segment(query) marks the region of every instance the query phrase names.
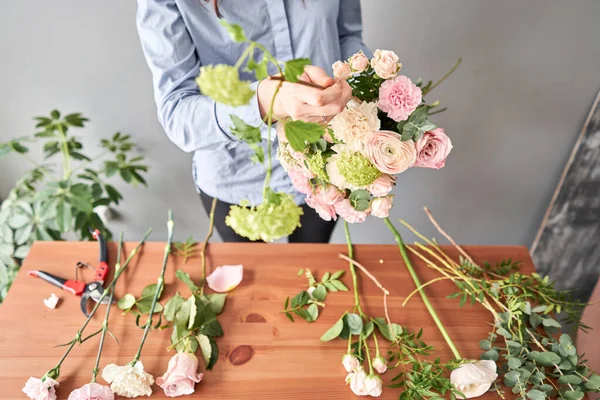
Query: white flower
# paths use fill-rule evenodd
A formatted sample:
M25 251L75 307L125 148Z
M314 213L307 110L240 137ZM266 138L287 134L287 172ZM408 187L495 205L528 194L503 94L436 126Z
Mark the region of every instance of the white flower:
M341 174L337 165L337 161L340 157L339 154L333 154L328 158L327 163L325 167L330 183L337 187L337 188L341 190L348 189L354 188L346 180Z
M59 301L59 297L56 294L52 293L51 293L50 297L46 299L43 300L44 303L46 307L47 307L50 309L55 309Z
M455 388L466 396L465 398L473 398L478 397L487 392L498 376L496 372L496 363L491 360L481 360L462 365L451 372L450 379Z
M22 390L30 399L37 400L56 400L57 398L55 391L55 386L57 386L58 382L51 378L46 377L43 381L38 378L30 377L26 383Z
M149 374L145 372L142 362L139 361L133 366L129 364L122 366L118 366L114 364L110 364L105 367L102 372L102 378L109 383L112 391L117 395L130 398L136 397L144 395L149 396L152 394L151 386L154 382L154 378Z
M393 51L377 49L374 53L374 57L371 61L371 66L374 68L375 72L380 78L385 79L393 78L401 68L402 64L398 62L399 58Z
M350 373L351 372L359 367L360 367L360 362L356 356L349 354L345 354L342 359L342 363L346 371Z
M359 396L367 396L368 394L365 385L366 374L363 368L360 366L346 376L346 383L350 385L350 389L351 389L353 393Z
M331 120L330 125L334 132L335 137L348 145L351 150L360 152L363 148L363 143L368 134L379 130L380 126L380 121L377 116L377 102L366 102L358 103L351 100L343 111Z
M334 77L334 78L342 80L346 80L347 79L351 76L352 72L349 64L345 62L340 61L336 61L332 66Z
M386 360L382 357L378 356L374 359L373 360L372 365L375 370L380 374L382 374L386 372L387 368L387 364Z
M374 374L373 374L366 377L364 381L364 386L366 391L369 396L373 397L377 397L381 396L382 392L382 387L383 383L380 377Z

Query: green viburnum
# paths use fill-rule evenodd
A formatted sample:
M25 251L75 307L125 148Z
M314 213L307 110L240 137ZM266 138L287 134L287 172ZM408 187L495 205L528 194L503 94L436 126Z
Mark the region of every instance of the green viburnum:
M326 164L326 160L323 156L322 151L317 151L317 152L307 157L306 162L311 172L312 172L320 179L324 181L328 181L329 179L328 175L325 168Z
M237 67L221 64L215 66L211 65L200 67L200 75L195 79L198 85L203 94L208 96L217 102L236 107L248 104L255 93L250 87L250 81L240 81Z
M358 152L344 151L340 155L339 159L336 162L340 173L346 180L350 184L360 187L366 186L372 183L380 174L379 170L364 156Z
M300 225L300 217L303 213L302 208L297 205L290 194L282 193L277 193L278 201L268 201L253 207L248 207L247 203L241 203L240 206L232 206L229 214L225 220L226 224L231 227L234 231L240 235L248 238L253 241L260 240L267 242L271 242L277 239L288 236Z

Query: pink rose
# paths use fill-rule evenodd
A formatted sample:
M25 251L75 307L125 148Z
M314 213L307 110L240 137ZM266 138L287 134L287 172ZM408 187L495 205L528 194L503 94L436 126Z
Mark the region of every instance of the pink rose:
M360 51L352 55L349 59L349 64L352 71L357 72L361 72L365 70L368 66L369 65L369 61L365 54L361 51Z
M57 398L55 390L55 386L57 386L58 382L51 378L46 377L44 381L38 378L30 377L26 383L22 390L30 399L35 400L56 400Z
M192 353L179 352L169 360L168 367L164 375L156 380L157 384L162 388L167 396L171 397L175 397L194 393L195 388L195 384L201 381L203 377L203 373L197 374L198 364L198 358Z
M392 207L393 197L391 196L387 196L385 197L381 197L374 199L371 203L371 215L372 215L378 218L387 218L389 215L389 211Z
M402 64L398 62L399 58L393 51L385 50L379 50L379 49L374 52L374 56L371 61L371 65L375 71L378 76L383 79L388 79L394 77L401 68Z
M365 150L368 158L380 171L386 174L398 174L403 172L414 164L416 159L416 150L413 140L406 141L402 141L400 135L391 131L378 131L372 133L367 139L365 145Z
M115 396L109 387L96 383L89 383L79 388L74 390L68 395L68 400L114 400Z
M408 77L402 75L386 81L381 85L379 93L379 100L378 105L381 110L387 113L389 117L396 121L402 121L408 119L411 113L418 107L422 100L422 92L420 88L414 84Z
M293 186L297 191L304 194L308 194L312 193L312 187L310 182L302 171L295 169L291 169L288 173Z
M393 188L395 183L395 179L393 176L385 174L381 174L377 179L366 188L374 197L378 197L385 196L390 193Z
M332 66L334 77L334 78L344 80L348 79L351 76L352 72L348 63L340 61L336 61Z
M359 211L355 210L348 199L342 201L335 204L334 207L337 214L349 223L361 223L365 221L368 214L364 211Z
M327 221L336 220L337 218L336 212L334 206L320 202L319 199L309 196L305 200L307 205L314 209L319 215L323 220Z
M332 205L344 199L344 194L337 188L333 185L328 184L325 188L323 186L319 185L316 190L313 197L321 203L321 204Z
M450 138L447 136L442 128L438 128L425 133L416 143L417 158L414 166L438 169L445 167L445 161L450 152L453 147Z

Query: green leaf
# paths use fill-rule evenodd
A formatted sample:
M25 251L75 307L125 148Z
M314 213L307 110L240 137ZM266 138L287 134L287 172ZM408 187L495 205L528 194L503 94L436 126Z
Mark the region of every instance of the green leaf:
M363 327L363 323L362 319L359 315L352 313L348 313L345 317L351 334L356 335L358 335L362 333Z
M547 317L542 320L542 325L545 327L550 327L561 328L561 324L559 323L555 320L553 318Z
M71 206L67 203L59 201L56 210L56 223L57 221L59 231L64 232L70 231L72 225L73 219L71 211Z
M397 336L402 334L403 330L402 326L392 322L391 328L393 332L391 333L386 320L380 317L373 320L377 326L380 332L386 339L393 342L395 338L391 336L392 333Z
M337 280L333 280L329 282L334 286L334 287L340 291L348 291L348 289L341 281Z
M538 305L532 309L532 312L536 313L545 312L547 308L547 306L545 305Z
M537 328L542 322L542 318L540 315L532 313L530 317L529 316L529 321L531 325L533 328Z
M172 322L174 319L177 312L181 306L186 300L178 293L172 297L168 300L164 307L163 315L167 321Z
M540 365L545 366L552 366L561 362L561 357L551 352L543 352L531 351L527 356L534 361Z
M214 366L216 363L218 359L219 353L218 347L215 341L212 338L208 338L210 339L211 349L211 355L209 364L206 367L207 370L211 370Z
M207 318L207 320L200 328L200 332L213 337L222 336L223 332L222 328L220 324L216 318L216 316L212 316L212 317Z
M600 390L600 376L596 374L594 374L589 377L587 382L584 385L587 389L595 391L596 390Z
M187 328L189 330L197 329L204 323L207 317L206 314L206 308L207 308L199 295L192 295L193 301L190 308L190 315Z
M481 355L481 359L484 360L489 360L498 361L499 357L499 352L493 349L487 351Z
M247 41L247 39L244 32L242 27L240 25L236 24L231 24L227 22L227 21L223 19L219 19L219 23L224 27L225 27L233 41L238 43Z
M307 309L308 314L309 312L310 318L308 321L309 322L314 322L318 317L318 315L319 313L317 304L316 304L312 303L314 304L309 305Z
M178 326L180 331L187 330L190 320L191 309L194 304L195 300L194 296L192 295L182 304L176 312L174 320L175 326Z
M23 227L15 231L14 236L14 240L15 244L20 245L27 243L31 237L34 226L35 225L31 224ZM45 239L43 240L47 240L49 239Z
M508 360L508 363L509 369L514 370L519 369L517 368L521 367L522 363L520 359L514 357L510 357Z
M409 122L404 125L402 132L401 140L403 141L407 141L413 139L413 138L419 131L419 127L413 123Z
M153 300L154 295L150 296L152 297L143 297L139 299L136 301L136 305L138 309L141 314L146 314L150 313L150 311ZM157 302L154 309L154 313L159 313L163 311L163 308L161 304Z
M110 185L106 185L104 186L109 198L116 204L119 204L119 201L123 199L123 198L119 191L114 188L114 187Z
M344 327L344 323L343 318L340 318L334 325L321 336L320 340L324 342L330 341L338 337L341 333Z
M330 279L332 280L336 280L340 278L344 273L345 272L343 269L332 274Z
M16 249L14 253L14 257L20 259L24 259L28 255L30 250L30 246L22 245Z
M546 393L536 389L531 389L527 394L527 398L533 400L539 400L546 399L547 396Z
M119 309L126 311L130 309L134 306L136 302L136 298L132 294L128 293L122 297L118 300L117 305Z
M374 329L374 325L375 325L373 321L369 321L365 324L364 325L364 337L367 338L373 333Z
M488 340L481 340L479 343L479 345L482 350L486 350L486 351L491 349L491 342Z
M312 295L315 299L319 301L323 301L325 300L327 295L327 291L324 285L318 285L314 291L313 291Z
M582 379L578 376L574 375L564 375L559 377L558 382L565 385L568 384L574 385L578 385L582 383Z
M210 342L210 340L206 335L200 334L196 336L196 337L198 341L205 364L205 366L208 366L210 362L212 352L212 348Z
M53 111L52 109L50 116L51 114L52 119L55 119L56 120L60 118L60 112L58 110L54 109Z
M584 397L584 393L580 391L574 391L570 390L564 393L564 398L568 400L579 400L583 398Z
M498 328L496 332L498 334L509 339L513 338L512 337L512 335L510 332L503 328Z
M150 284L143 289L141 297L143 298L148 297L153 298L157 289L157 284ZM159 300L161 296L165 285L161 285L159 295L158 293L158 298Z
M424 123L427 119L428 115L428 108L425 104L421 106L417 107L417 109L409 116L408 121L413 123L416 125L420 125Z
M292 148L297 151L303 151L305 147L305 143L316 143L326 131L322 125L314 123L309 123L299 120L295 121L287 121L284 126L285 134Z
M69 195L68 197L68 201L72 206L85 213L91 213L93 210L93 208L90 196L82 197L77 196L79 195Z
M291 82L298 82L299 78L303 74L305 66L311 65L311 60L307 58L301 58L288 61L284 64L284 72L283 72L285 80Z
M206 295L208 302L212 311L215 315L220 315L224 307L225 302L227 295L227 293L215 293L217 294L212 294Z
M176 277L184 283L191 290L189 291L195 292L199 290L199 287L195 285L193 281L191 279L189 274L181 270L177 270L176 273Z
M350 195L349 199L354 209L358 211L363 211L369 208L371 196L367 190L363 189L354 190Z
M262 141L261 132L259 127L255 127L247 124L240 118L235 115L231 114L230 117L234 125L231 129L232 134L236 136L239 140L244 141L248 143L259 143Z

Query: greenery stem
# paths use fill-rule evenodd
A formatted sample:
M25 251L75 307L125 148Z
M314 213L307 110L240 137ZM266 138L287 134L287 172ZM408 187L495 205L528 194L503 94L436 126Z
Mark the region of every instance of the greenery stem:
M362 309L360 305L360 301L358 291L358 280L354 264L350 261L349 266L352 277L353 286L355 301L355 308L359 311L360 315L364 317ZM353 253L353 248L350 235L348 222L344 220L344 225L345 235L348 247L348 257L352 259L354 258Z
M150 308L143 335L137 352L131 364L134 365L140 358L142 349L148 334L152 326L152 318L158 298L164 284L164 280L169 254L171 253L173 237L174 224L172 210L168 210L168 220L167 224L168 232L168 237L164 252L163 263L161 273L157 281L157 286Z
M103 300L114 287L117 280L127 267L140 248L146 241L152 230L148 229L142 239L138 244L131 252L120 270L116 271L111 283L107 286L82 326L77 332L74 338L60 360L54 368L49 371L59 371L62 364L76 343L80 342L83 331L87 326L98 309ZM50 374L48 373L41 379L44 380ZM57 378L58 374L53 378L53 379Z
M365 358L367 359L369 368L369 375L373 375L373 371L372 362L369 351L366 338L362 337L362 335L359 336L359 341L362 339L364 345L365 351Z
M66 180L70 179L71 173L70 156L68 146L67 138L66 133L62 124L58 122L57 126L61 137L61 150L63 157L63 179Z
M441 78L431 86L423 91L422 95L424 96L432 91L450 76L458 67L462 61L462 58L459 58L453 67Z
M380 357L380 351L378 343L377 335L374 334L373 337L376 349L376 357Z
M213 199L209 216L209 229L201 250L201 261L202 269L201 282L200 293L202 296L204 292L206 273L206 248L210 239L212 236L214 228L214 221L217 199L213 197Z
M108 301L107 308L104 320L102 327L102 331L97 355L94 369L93 369L91 382L95 384L97 376L99 372L99 366L101 355L103 348L107 331L108 331L108 322L112 304L114 299L114 288L111 288ZM121 261L121 254L123 243L123 232L121 232L119 239L118 252L115 267L115 273L121 269L120 259Z
M426 307L453 354L456 360L461 360L462 358L458 350L451 339L424 291L421 287L422 285L410 261L406 252L405 245L400 234L396 229L388 218L385 218L384 221L394 236L407 269L414 283L419 290L419 293Z
M352 334L349 334L348 337L348 343L347 354L351 354L351 348Z
M263 201L266 202L267 189L270 187L270 181L272 170L272 158L271 133L271 129L273 121L273 113L275 100L278 93L283 83L282 81L276 88L272 98L269 110L267 116L267 140L268 164L266 170L266 175L264 183L263 192Z

